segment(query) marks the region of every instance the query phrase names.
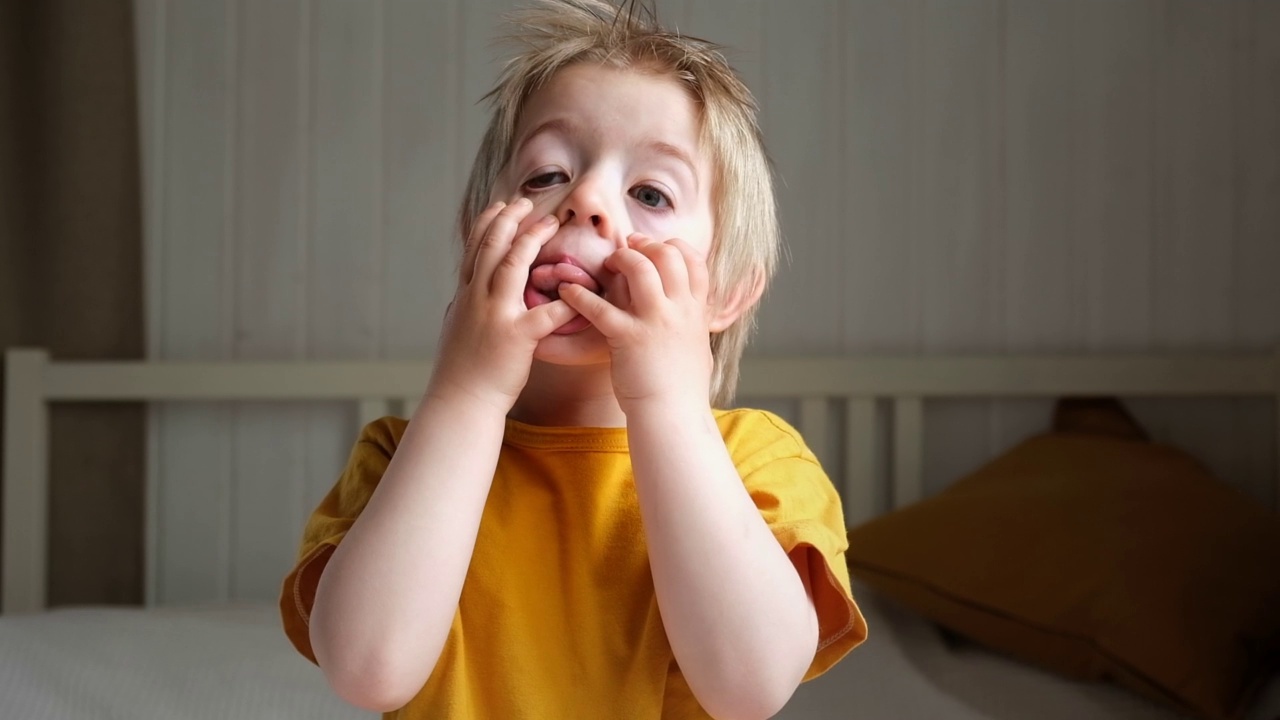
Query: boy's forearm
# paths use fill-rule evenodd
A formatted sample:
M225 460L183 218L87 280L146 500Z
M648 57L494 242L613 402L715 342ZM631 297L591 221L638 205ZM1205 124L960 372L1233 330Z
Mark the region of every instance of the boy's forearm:
M803 581L763 520L739 477L708 407L652 407L628 412L628 435L656 593L665 628L676 659L696 696L709 712L730 716L772 715L789 698L811 662L817 645L817 619Z
M317 659L333 689L350 702L374 709L386 710L408 701L427 679L437 660L455 614L499 452L504 428L504 414L466 398L427 398L421 403L368 504L331 557L318 585L309 631Z

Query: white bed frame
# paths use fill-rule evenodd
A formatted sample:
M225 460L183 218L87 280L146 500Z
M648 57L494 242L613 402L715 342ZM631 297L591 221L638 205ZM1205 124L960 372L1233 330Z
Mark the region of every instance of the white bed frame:
M931 398L1051 398L1068 395L1113 395L1127 397L1270 398L1276 409L1276 501L1280 504L1280 355L1111 357L1107 356L746 358L738 395L755 399L783 398L799 401L798 425L824 465L843 468L842 477L832 477L841 493L850 526L878 513L877 498L888 498L894 508L922 498L923 402ZM389 414L410 414L416 405L427 369L420 362L56 362L42 349L12 349L6 352L3 494L3 540L1 613L35 612L46 606L48 471L48 405L57 402L122 402L286 400L299 401L341 400L355 403L362 423ZM878 406L882 401L889 406L890 457L884 478L877 478ZM830 420L833 407L844 413L843 443L831 443ZM156 552L149 535L146 553Z

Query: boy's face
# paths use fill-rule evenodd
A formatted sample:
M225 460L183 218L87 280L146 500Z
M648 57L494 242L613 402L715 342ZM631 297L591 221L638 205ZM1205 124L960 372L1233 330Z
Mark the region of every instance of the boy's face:
M624 278L602 268L606 257L625 245L629 234L641 233L656 241L680 238L708 257L713 234L711 202L713 168L699 145L700 120L686 89L668 76L605 68L594 64L578 64L562 69L528 99L516 132L510 161L497 178L489 201L512 202L526 196L535 204L518 233L549 213L558 216L562 226L535 259L525 294L526 305L532 306L554 300L557 282L582 283L619 307L630 305ZM607 347L601 334L579 316L540 343L535 358L558 364L586 364L608 361Z

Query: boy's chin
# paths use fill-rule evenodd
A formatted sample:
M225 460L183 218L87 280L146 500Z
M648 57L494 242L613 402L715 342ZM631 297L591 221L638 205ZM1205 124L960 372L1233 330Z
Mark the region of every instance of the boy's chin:
M558 365L583 366L609 362L608 346L603 336L591 325L579 331L569 334L552 334L542 339L536 346L533 358L538 361Z

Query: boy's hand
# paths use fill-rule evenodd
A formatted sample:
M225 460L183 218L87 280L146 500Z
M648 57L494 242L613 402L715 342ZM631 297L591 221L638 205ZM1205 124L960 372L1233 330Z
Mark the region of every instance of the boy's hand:
M577 315L562 299L528 310L522 297L530 269L541 247L554 236L558 223L553 215L544 218L517 236L517 227L532 209L532 203L523 199L512 204L494 203L479 216L466 243L457 291L446 314L441 339L441 349L427 393L436 395L460 392L495 406L505 415L514 403L527 382L537 342Z
M639 234L628 236L628 247L619 249L605 260L605 268L625 277L630 301L628 308L617 307L579 285L566 283L560 286L560 297L587 319L604 335L610 346L614 392L624 413L645 404L708 403L713 366L708 315L709 276L705 261L693 247L679 239L658 242Z

